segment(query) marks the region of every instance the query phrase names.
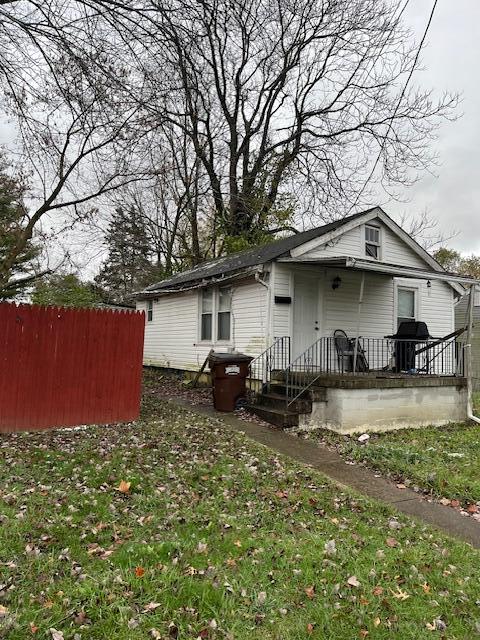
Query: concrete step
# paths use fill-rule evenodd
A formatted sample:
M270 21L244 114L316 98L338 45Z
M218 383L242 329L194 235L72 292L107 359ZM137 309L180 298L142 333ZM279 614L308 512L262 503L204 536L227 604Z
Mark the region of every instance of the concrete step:
M251 404L246 406L247 410L269 423L284 428L298 426L299 422L299 414L293 411L289 411L285 409L278 409L258 404Z
M292 404L287 407L286 404L286 398L285 394L277 393L273 391L266 393L260 394L257 399L257 403L264 406L280 409L286 409L298 413L311 413L312 407L312 401L308 396L296 399Z

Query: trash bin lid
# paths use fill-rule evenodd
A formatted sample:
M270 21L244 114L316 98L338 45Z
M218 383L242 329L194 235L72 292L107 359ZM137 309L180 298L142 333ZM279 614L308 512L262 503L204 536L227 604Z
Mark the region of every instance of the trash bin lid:
M225 352L215 352L209 355L209 365L221 364L228 363L236 363L249 362L253 360L253 357L245 354L239 353Z

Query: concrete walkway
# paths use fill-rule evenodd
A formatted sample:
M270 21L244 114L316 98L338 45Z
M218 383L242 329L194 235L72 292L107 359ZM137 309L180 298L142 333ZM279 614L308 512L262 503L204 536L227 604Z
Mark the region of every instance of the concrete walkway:
M453 508L425 500L421 495L409 489L400 489L392 482L384 478L376 477L372 471L360 465L349 465L335 452L309 441L303 440L278 429L244 421L231 414L218 412L208 406L193 405L180 398L172 398L168 400L176 405L212 418L220 419L229 429L241 432L254 440L299 462L310 465L342 485L349 487L368 497L387 503L403 513L421 520L444 532L467 542L480 549L480 523L469 517L463 516Z

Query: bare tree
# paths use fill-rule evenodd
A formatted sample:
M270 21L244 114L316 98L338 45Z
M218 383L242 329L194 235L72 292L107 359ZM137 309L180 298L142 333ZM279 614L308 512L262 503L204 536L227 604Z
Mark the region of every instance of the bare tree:
M124 91L125 82L115 81L129 74L109 43L105 44L103 25L79 9L80 3L57 2L53 3L15 2L0 4L0 85L6 88L2 107L12 121L18 137L10 152L10 158L22 166L23 173L28 173L31 186L28 205L16 241L2 257L0 264L0 289L11 288L12 268L42 222L48 219L51 224L64 224L66 215L71 221L84 219L92 212L91 204L100 197L137 180L147 180L150 176L145 164L146 150L143 142L148 130L141 115L138 100L128 98Z
M149 61L141 67L149 93L159 98L146 106L152 115L158 114L189 139L208 178L218 226L226 235L247 236L262 225L281 195L301 187L303 194L298 203L313 201L318 217L338 217L354 202L377 155L381 154L381 181L388 186L408 183L412 174L428 166L432 159L427 144L439 119L450 116L457 97L448 95L434 102L431 93L404 86L417 62L418 49L409 30L402 25L399 2L371 0L220 0L216 2L181 0L162 2L144 0L131 9L116 2L121 21L135 37L145 43L144 55L137 49L137 58ZM134 26L131 21L132 10L137 18Z
M65 175L53 168L74 166L59 189L45 190L44 202L72 209L137 177L132 173L151 172L157 177L150 206L159 255L170 272L189 257L192 264L232 246L231 238L257 244L267 234L292 229L292 213L297 212L300 225L343 216L354 204L366 202L371 192L364 185L378 163L380 182L389 189L409 183L434 160L428 144L440 119L452 116L457 97L444 95L436 102L431 93L406 84L418 64L418 46L400 17L405 3L394 0L190 0L139 0L133 4L122 0L26 0L0 4L0 21L10 26L6 37L8 56L0 54L0 65L9 71L10 102L21 122L26 122L23 86L35 86L36 78L25 79L23 69L34 67L18 62L10 50L34 52L49 77L48 104L69 115L55 118L55 126L73 125L69 154L62 154L62 135L38 133L43 125L50 132L54 121L40 109L43 90L29 90L36 100L41 127L31 125L38 148L43 135L55 161L34 158L35 169L47 164L49 175ZM88 150L75 165L74 150ZM145 203L145 194L132 187L135 197ZM91 174L97 182L94 190L85 178ZM73 198L60 199L69 189ZM27 39L29 47L17 46Z
M438 220L425 209L417 215L409 215L405 213L400 216L399 223L402 228L406 230L408 234L426 250L434 254L439 248L444 247L447 243L458 235L458 232L453 230L448 234L442 233L439 228Z

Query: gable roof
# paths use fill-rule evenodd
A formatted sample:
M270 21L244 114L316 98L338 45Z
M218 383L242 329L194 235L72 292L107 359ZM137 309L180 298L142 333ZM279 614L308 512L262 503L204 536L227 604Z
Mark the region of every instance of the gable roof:
M420 245L378 206L372 208L324 225L277 240L267 244L208 261L190 270L182 272L162 281L149 286L137 294L137 299L144 299L153 297L157 293L161 294L172 293L201 286L209 281L219 277L223 280L233 279L237 276L252 272L257 267L280 258L301 259L301 254L320 243L329 242L345 232L375 218L379 219L384 223L410 247L435 272L441 272L448 275L444 268ZM452 281L449 285L461 295L465 292L460 284Z
M374 207L333 222L271 242L267 244L208 261L190 270L182 272L162 281L149 286L142 293L164 292L168 290L174 291L182 288L182 285L199 281L221 275L232 273L266 263L288 254L292 250L303 244L340 228L352 221L374 211L378 207Z

